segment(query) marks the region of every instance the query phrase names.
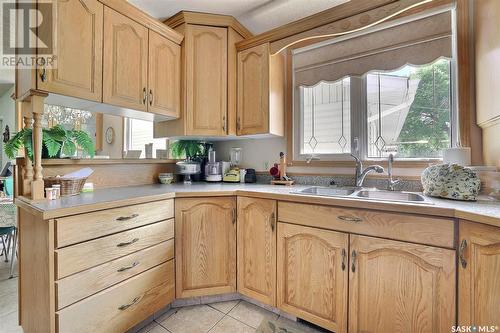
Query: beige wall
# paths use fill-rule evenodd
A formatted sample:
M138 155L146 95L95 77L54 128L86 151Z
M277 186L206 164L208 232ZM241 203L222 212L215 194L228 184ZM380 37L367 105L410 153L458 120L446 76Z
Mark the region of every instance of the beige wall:
M483 129L483 147L484 161L486 165L493 165L500 169L500 120L494 125Z
M496 0L482 0L474 2L476 6L475 11L476 15L475 20L475 56L476 104L477 122L483 129L483 156L485 164L500 167L500 23L500 1Z

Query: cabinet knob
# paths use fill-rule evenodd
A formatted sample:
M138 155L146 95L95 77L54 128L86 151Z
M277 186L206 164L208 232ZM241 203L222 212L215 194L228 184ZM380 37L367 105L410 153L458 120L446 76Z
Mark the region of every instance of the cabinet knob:
M139 238L135 238L131 240L131 241L119 243L115 246L119 247L123 247L128 246L139 241Z
M359 223L363 221L361 218L354 217L348 216L339 216L336 218L342 221L348 222Z
M355 250L353 250L351 254L351 271L354 273L356 269L356 266L355 266L357 254Z
M275 214L273 211L270 216L270 223L271 229L274 233L275 227L275 218L276 220Z
M139 216L139 214L134 213L134 214L127 216L121 216L115 219L118 221L125 221L135 218Z
M222 121L222 125L223 131L225 134L226 130L226 124L227 124L226 120L226 116L223 116Z
M345 271L346 265L346 263L347 253L345 249L342 249L341 254L342 259L341 266L342 271Z
M467 261L464 256L464 252L468 245L466 240L464 239L463 239L460 244L459 249L459 260L462 267L463 268L465 269L467 266Z
M133 268L139 265L139 262L135 261L137 262L133 262L131 265L122 267L117 270L117 272L123 272Z
M238 115L237 122L237 129L238 131L241 130L241 120L239 116Z
M143 297L139 296L135 298L134 298L131 303L125 304L126 305L121 305L121 306L117 308L122 311L125 310L139 302L142 298Z
M41 58L41 63L42 69L40 74L40 78L42 82L45 82L47 78L46 71L46 63L44 58Z

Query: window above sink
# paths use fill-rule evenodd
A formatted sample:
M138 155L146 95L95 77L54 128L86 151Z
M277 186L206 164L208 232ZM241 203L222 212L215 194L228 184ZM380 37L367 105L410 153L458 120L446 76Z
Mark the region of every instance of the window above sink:
M322 161L333 161L352 160L348 155L353 152L365 160L387 158L392 152L397 160L425 161L441 159L442 149L456 146L457 130L455 96L455 58L452 45L452 11L448 10L375 27L370 31L325 41L298 49L293 52L294 93L293 120L293 161L306 161L313 156Z

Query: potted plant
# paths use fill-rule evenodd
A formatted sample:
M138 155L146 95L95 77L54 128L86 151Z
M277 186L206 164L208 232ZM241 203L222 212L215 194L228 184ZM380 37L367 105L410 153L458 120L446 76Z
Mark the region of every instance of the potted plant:
M79 147L92 158L95 154L95 149L93 141L86 132L79 130L66 130L61 125L57 125L49 129L42 129L42 158L61 158L61 153L67 156L74 156L78 146ZM14 159L17 155L18 150L25 146L29 160L33 160L32 129L28 128L25 128L20 131L10 140L5 145L4 150L9 159Z

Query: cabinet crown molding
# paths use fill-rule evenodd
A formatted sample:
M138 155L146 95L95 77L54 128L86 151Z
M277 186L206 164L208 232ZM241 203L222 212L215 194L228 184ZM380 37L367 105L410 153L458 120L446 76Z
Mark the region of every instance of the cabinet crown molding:
M191 24L231 28L240 34L245 39L253 37L252 33L238 21L232 16L216 14L198 12L188 11L180 11L180 12L162 22L173 29L185 23L187 24Z

